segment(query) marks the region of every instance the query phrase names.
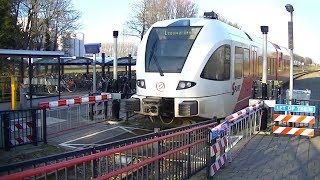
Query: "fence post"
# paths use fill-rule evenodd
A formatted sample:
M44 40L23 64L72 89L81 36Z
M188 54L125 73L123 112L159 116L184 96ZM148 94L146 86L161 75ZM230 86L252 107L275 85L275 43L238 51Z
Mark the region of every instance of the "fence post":
M188 155L187 160L188 158L187 171L187 177L190 177L191 173L191 147L188 147ZM187 144L190 144L191 142L191 135L192 131L187 133L189 134L188 135Z
M32 125L32 135L33 145L37 146L38 144L37 129L37 118L36 109L32 109L31 111Z
M208 132L207 147L208 151L207 156L207 179L211 179L212 178L211 173L211 166L215 163L216 159L216 155L215 155L211 157L211 152L212 144L213 146L216 142L216 137L213 138L215 139L213 139L211 130L208 127Z
M157 160L153 163L155 163L155 175L154 179L156 180L160 180L160 162L161 161ZM154 152L153 156L155 157L159 156L159 150L160 152L159 146L160 148L159 143L160 142L154 142L153 144ZM158 138L158 133L160 132L160 128L154 128L154 132Z
M5 151L9 151L10 149L10 123L9 124L10 120L9 115L8 113L3 113L5 114L1 114L2 124L3 124L4 146Z
M47 128L46 113L46 108L43 108L42 111L42 126L43 138L44 144L47 144Z
M100 159L96 160L92 160L92 174L93 178L97 177L98 175L98 170L97 172L98 168L98 162L96 162ZM91 148L92 154L98 153L97 152L95 146L92 146Z

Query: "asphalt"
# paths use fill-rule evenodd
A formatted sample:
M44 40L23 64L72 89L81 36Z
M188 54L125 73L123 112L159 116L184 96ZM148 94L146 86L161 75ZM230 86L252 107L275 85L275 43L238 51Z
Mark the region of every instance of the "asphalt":
M246 180L250 179L281 180L285 179L310 180L315 180L320 179L320 137L317 136L310 138L299 136L293 136L266 134L257 134L233 157L232 162L226 164L225 168L219 170L212 178L215 179ZM191 180L197 180L208 179L205 169L191 178Z

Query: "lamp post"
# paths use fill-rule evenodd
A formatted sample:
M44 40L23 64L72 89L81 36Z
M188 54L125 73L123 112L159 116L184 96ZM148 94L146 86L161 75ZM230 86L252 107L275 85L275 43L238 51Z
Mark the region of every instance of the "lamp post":
M289 92L289 101L290 105L292 103L293 93L293 13L294 9L292 5L290 4L286 4L288 5L285 5L286 10L290 13L291 19L288 23L288 46L290 50L290 71Z
M263 56L262 75L262 99L265 100L267 99L267 38L268 30L269 30L268 26L261 26L261 31L263 34Z

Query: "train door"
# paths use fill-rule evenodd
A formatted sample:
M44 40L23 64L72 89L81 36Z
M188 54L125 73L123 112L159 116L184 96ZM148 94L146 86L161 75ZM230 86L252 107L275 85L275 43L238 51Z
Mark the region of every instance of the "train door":
M233 67L231 81L232 85L231 86L233 99L234 101L234 112L240 110L245 107L248 106L248 94L250 97L250 91L251 87L249 82L247 82L249 78L249 67L244 66L248 66L249 60L249 49L250 47L242 43L237 42L233 41L232 50L233 58Z

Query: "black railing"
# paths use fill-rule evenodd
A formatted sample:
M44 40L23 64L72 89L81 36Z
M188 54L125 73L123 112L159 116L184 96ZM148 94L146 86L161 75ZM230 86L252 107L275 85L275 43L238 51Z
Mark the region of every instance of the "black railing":
M44 110L40 109L29 109L25 110L14 110L0 111L1 135L2 139L1 140L1 147L7 151L11 149L10 148L26 144L32 144L37 145L39 141L44 141L46 144L46 120L45 116L42 116Z

